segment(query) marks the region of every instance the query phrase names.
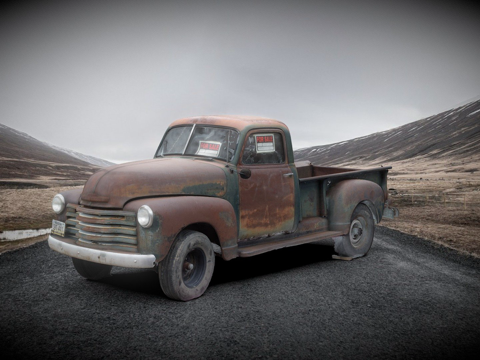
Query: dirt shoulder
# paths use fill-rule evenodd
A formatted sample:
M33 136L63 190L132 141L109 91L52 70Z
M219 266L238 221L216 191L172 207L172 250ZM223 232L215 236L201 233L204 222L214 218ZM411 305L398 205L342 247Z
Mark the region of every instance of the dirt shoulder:
M46 188L10 188L3 185L0 189L0 218L0 231L50 228L54 217L54 213L51 207L51 202L55 194L69 189L78 188L73 186L57 186Z
M475 172L423 173L409 174L401 167L398 172L392 171L392 176L388 179L389 196L393 201L393 205L400 209L400 217L392 221L385 218L380 225L414 235L480 258L480 241L478 235L480 231L480 176Z
M43 235L31 238L21 240L9 241L1 241L0 244L0 254L2 254L9 251L20 249L28 247L36 243L47 240L48 238L48 234L44 235Z
M384 219L380 225L438 243L465 253L480 257L480 241L478 237L480 230L480 174L468 172L433 172L429 173L411 170L407 164L395 164L388 180L389 196L393 201L393 205L399 208L400 216L394 220ZM81 187L82 186L67 186L45 181L41 183L51 187L43 188L32 188L31 183L24 186L0 183L0 231L49 228L54 215L51 206L51 201L54 195L65 190ZM14 242L8 246L15 247Z

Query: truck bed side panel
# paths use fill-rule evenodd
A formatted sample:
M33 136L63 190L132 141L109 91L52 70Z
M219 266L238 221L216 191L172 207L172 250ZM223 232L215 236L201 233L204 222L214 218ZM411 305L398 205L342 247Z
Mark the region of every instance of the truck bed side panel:
M300 183L300 201L301 215L301 219L312 217L320 217L320 209L321 191L319 182L310 182L306 183Z

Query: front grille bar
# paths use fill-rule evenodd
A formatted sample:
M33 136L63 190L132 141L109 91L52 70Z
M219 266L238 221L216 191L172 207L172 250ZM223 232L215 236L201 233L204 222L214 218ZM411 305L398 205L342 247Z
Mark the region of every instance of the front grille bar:
M109 210L93 209L78 205L72 204L67 204L66 234L78 238L78 245L92 245L104 247L110 249L118 249L131 252L137 252L137 240L136 213L132 212L107 209Z

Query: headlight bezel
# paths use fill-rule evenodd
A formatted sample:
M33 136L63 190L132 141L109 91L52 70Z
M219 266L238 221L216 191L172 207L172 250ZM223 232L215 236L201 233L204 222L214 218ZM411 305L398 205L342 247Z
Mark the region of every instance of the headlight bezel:
M137 214L137 220L138 224L144 228L148 228L152 226L153 222L154 216L152 209L147 205L143 205L138 209ZM139 217L141 216L145 216L145 214L148 221L146 222L142 220L144 219Z
M53 197L52 202L52 208L55 213L59 215L60 214L65 210L66 204L64 196L61 194L57 194ZM54 202L58 199L58 203ZM61 206L56 208L57 204L59 206Z

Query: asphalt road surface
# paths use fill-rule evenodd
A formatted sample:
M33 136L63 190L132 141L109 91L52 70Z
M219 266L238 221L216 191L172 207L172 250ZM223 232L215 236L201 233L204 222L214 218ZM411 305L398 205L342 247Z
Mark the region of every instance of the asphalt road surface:
M324 359L355 358L359 359L448 358L479 358L480 350L480 260L461 255L453 251L395 231L379 227L369 256L349 262L331 259L332 249L317 245L308 245L276 251L248 259L236 259L229 262L218 261L211 285L202 298L186 303L171 301L162 294L155 272L114 268L111 278L99 282L87 281L77 275L69 258L49 250L46 241L27 248L0 255L0 358L40 358L83 359L116 358L198 359L235 358Z

